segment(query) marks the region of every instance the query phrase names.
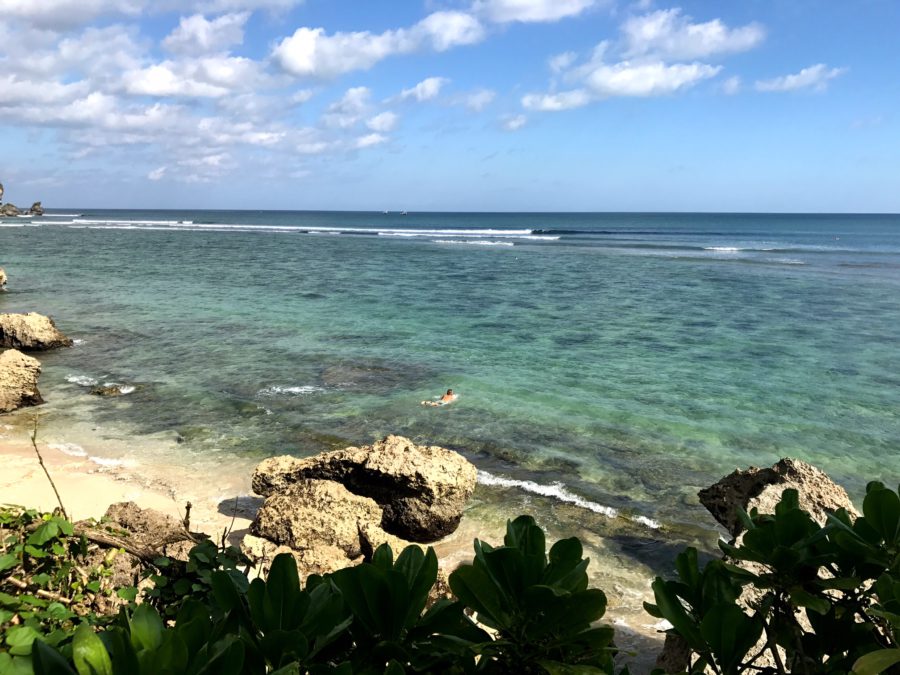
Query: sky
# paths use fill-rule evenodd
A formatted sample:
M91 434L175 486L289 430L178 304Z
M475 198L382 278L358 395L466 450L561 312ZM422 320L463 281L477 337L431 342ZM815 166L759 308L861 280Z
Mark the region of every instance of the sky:
M3 200L26 206L39 198L48 207L283 209L461 211L617 211L900 212L900 3L895 0L740 0L731 2L636 0L0 0L0 180L7 190Z

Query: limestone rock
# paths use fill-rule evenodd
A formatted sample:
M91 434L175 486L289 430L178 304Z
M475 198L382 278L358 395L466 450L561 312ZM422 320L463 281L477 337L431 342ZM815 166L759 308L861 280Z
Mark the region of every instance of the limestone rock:
M29 210L29 214L33 216L44 216L44 210L40 201L33 203L33 204Z
M413 541L430 542L452 533L458 525L466 503L475 488L477 471L475 467L458 453L436 446L418 446L408 439L392 435L370 446L350 447L304 459L289 457L276 457L265 460L257 467L253 477L253 490L259 494L268 496L302 479L322 479L340 482L355 494L371 498L383 507L382 527L389 532Z
M0 217L17 217L20 213L19 209L11 203L7 203L0 206Z
M5 291L7 282L7 276L4 269L0 267L0 291Z
M49 317L33 312L26 314L0 314L0 347L28 350L43 350L71 346L73 341L60 332Z
M162 547L165 554L173 558L186 561L190 550L196 543L184 540L185 531L182 523L171 516L152 509L142 509L133 502L119 502L109 506L103 517L118 525L126 532L125 537L136 545L148 547Z
M342 550L347 561L355 559L363 554L359 528L367 525L376 527L381 519L381 509L375 501L368 498L355 495L338 483L325 480L301 480L267 498L250 527L251 533L299 551L314 549L324 546L333 546Z
M248 534L243 537L241 545L242 552L249 558L256 568L257 575L263 577L267 575L276 556L282 553L288 553L293 555L302 583L312 574L324 575L362 561L362 557L354 559L348 559L344 551L336 546L324 545L300 551L296 551L287 546L279 545L260 537Z
M751 467L746 470L738 470L698 493L701 502L710 512L734 537L744 529L737 514L739 506L748 512L755 507L761 513L773 513L785 489L792 488L798 490L800 506L818 522L824 524L828 512L843 508L853 515L858 514L844 488L836 484L821 470L801 460L784 458L770 468Z
M39 360L12 349L0 354L0 412L10 412L21 407L39 405L44 403L36 385L42 368Z

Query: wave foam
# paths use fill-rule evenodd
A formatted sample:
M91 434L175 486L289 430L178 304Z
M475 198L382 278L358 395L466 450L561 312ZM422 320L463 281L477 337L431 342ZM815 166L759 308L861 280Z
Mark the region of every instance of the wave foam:
M462 240L433 240L433 243L442 244L461 245L501 246L510 247L516 245L512 242L485 241L477 240L472 241Z
M132 460L108 458L94 456L90 456L88 460L102 467L112 468L115 467L132 467L136 465L136 462Z
M87 457L88 453L80 446L74 443L51 443L46 446L70 456L77 457Z
M85 387L90 387L98 384L98 380L89 376L83 375L66 375L65 380L70 383Z
M548 485L543 485L533 481L512 479L493 475L485 471L478 470L478 482L487 485L518 488L539 495L554 498L560 501L573 504L581 508L612 518L619 516L618 510L583 498L573 493L560 482L555 482Z
M302 396L326 391L324 388L312 385L290 386L284 386L272 385L261 390L256 394L259 396L264 396L268 397L282 395L289 395Z

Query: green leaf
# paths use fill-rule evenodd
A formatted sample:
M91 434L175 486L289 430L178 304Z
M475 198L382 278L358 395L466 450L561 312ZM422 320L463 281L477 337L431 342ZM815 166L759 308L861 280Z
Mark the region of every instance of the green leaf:
M136 651L147 650L155 650L161 644L164 625L158 613L147 604L140 604L129 621L131 643Z
M72 646L73 652L73 660L79 675L114 675L111 659L103 643L90 627L82 623L76 631Z
M789 594L794 604L800 607L806 607L822 615L826 615L829 611L831 607L831 603L827 599L813 595L802 589L791 589Z
M26 656L31 654L32 648L32 643L37 639L41 637L40 633L32 627L27 625L22 625L10 629L6 634L6 642L9 647L9 654L16 655Z
M861 657L854 663L853 668L854 675L877 675L900 662L900 649L895 648L891 649L885 649L872 652Z
M873 488L867 494L863 503L863 510L866 522L889 544L895 543L900 532L900 497L892 491L882 487L881 489Z
M29 544L36 546L41 546L57 536L59 533L59 525L53 520L48 520L43 523L33 532L29 536L26 541Z
M72 669L68 662L61 654L38 639L33 643L32 660L35 675L76 675L76 671ZM0 672L4 672L1 667Z
M737 673L744 656L756 645L762 633L763 627L762 622L748 616L735 604L721 604L712 608L704 617L700 625L700 631L724 673Z
M19 563L19 559L17 555L10 553L0 555L0 572L16 567Z
M688 614L677 597L665 581L658 577L651 585L654 592L657 607L664 618L670 622L677 633L681 635L696 652L705 652L706 645L698 626Z

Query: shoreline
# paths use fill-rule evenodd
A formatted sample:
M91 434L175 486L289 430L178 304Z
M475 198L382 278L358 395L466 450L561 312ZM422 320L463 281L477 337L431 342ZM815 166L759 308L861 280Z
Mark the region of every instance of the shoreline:
M101 518L111 503L132 501L142 508L151 508L181 521L186 501L191 501L191 530L205 532L218 542L228 530L227 543L239 546L263 500L250 490L250 470L235 479L245 488L227 497L220 485L204 482L185 465L130 466L91 451L91 445L76 446L78 455L68 454L58 442L42 440L39 427L37 445L71 520ZM602 534L562 531L558 512L579 507L511 488L486 485L479 482L456 531L432 544L443 569L449 571L472 558L475 537L491 543L502 543L507 517L530 512L545 522L549 541L578 534L591 561L588 571L593 586L601 588L609 597L609 609L601 622L616 627L620 648L639 654L628 662L650 666L664 639L652 617L643 613L642 601L652 599L650 570L636 561L609 550ZM29 408L0 417L0 459L5 467L0 478L0 503L51 511L59 505L31 444ZM497 491L505 501L503 518L498 517ZM641 593L632 585L638 577L646 580L645 588ZM185 481L168 480L173 475L184 475ZM97 440L101 448L109 442ZM213 482L222 476L209 476Z

